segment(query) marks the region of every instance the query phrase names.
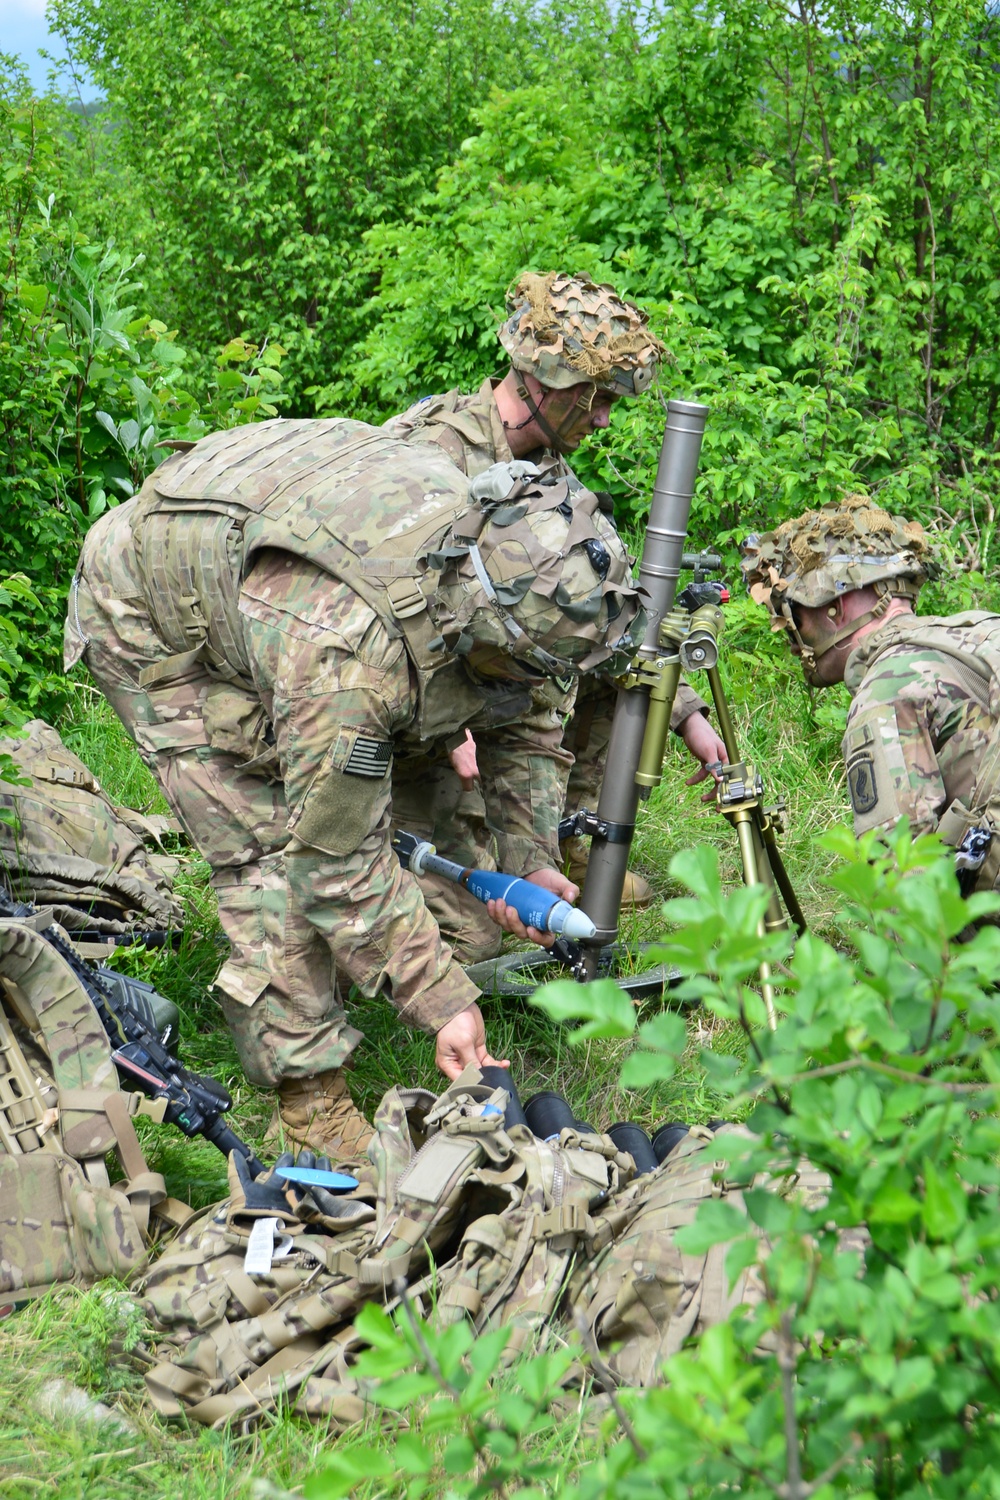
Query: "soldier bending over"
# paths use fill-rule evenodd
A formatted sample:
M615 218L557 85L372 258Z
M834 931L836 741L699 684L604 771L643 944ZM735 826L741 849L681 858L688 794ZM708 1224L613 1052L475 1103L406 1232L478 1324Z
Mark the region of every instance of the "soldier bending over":
M155 773L172 808L209 864L231 953L216 982L222 1006L250 1081L275 1088L286 1138L340 1158L361 1149L371 1128L354 1107L342 1072L361 1037L346 1017L337 978L390 999L404 1023L437 1035L437 1063L448 1077L489 1058L477 991L454 958L414 877L401 869L389 843L397 796L416 809L428 752L471 727L490 749L485 801L508 867L572 901L578 890L558 869L557 820L565 795L565 761L554 738L521 727L534 681L596 668L631 645L638 606L621 541L593 498L569 510L566 482L518 485L510 496L478 503L454 466L358 422L278 420L211 436L157 468L137 497L102 518L86 539L70 602L66 636L67 665L83 658ZM542 941L498 902L490 913L508 931Z

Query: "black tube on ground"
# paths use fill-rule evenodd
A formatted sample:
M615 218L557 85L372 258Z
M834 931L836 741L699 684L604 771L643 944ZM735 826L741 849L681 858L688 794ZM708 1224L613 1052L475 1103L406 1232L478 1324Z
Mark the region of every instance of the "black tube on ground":
M661 1164L689 1132L689 1127L685 1124L677 1122L668 1122L659 1127L654 1134L652 1140L652 1146L657 1162Z
M618 1149L632 1157L639 1175L655 1170L659 1164L651 1141L647 1133L638 1125L633 1122L619 1122L610 1128L607 1133Z
M511 1076L509 1069L494 1065L480 1066L483 1083L492 1088L502 1088L510 1095L505 1111L505 1126L509 1128L515 1125L528 1125L524 1110Z
M524 1106L525 1117L531 1131L540 1139L547 1140L558 1136L564 1128L577 1128L573 1112L566 1100L553 1091L543 1091L533 1096Z

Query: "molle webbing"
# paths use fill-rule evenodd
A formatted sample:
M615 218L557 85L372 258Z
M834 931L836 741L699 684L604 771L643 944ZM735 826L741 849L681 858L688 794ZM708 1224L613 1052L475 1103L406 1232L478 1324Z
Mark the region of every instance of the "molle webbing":
M120 1091L110 1042L89 996L70 966L30 922L0 919L0 1201L0 1294L32 1298L63 1282L86 1284L106 1275L125 1276L140 1263L148 1244L151 1211L175 1225L190 1216L185 1205L167 1199L163 1176L148 1169L130 1116L137 1097ZM104 1159L114 1150L126 1179L111 1185Z
M397 622L419 667L438 666L428 646L433 637L420 580L426 571L420 559L438 543L468 504L466 479L430 449L408 447L380 430L355 421L275 420L204 438L194 449L167 461L147 482L132 525L148 600L162 638L178 655L202 646L204 663L224 676L236 667L249 678L238 608L239 587L258 552L273 548L300 556L353 588L384 620Z

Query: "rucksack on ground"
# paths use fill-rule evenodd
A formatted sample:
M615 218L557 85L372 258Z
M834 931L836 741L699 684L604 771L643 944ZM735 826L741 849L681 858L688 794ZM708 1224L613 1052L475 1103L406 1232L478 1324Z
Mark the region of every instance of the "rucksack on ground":
M366 1415L366 1388L353 1369L361 1344L353 1325L359 1309L371 1299L395 1307L402 1288L418 1312L445 1323L469 1318L476 1329L513 1327L505 1358L566 1332L578 1315L625 1382L642 1385L655 1379L662 1360L688 1337L725 1317L733 1306L760 1296L751 1270L729 1288L720 1250L695 1258L679 1253L672 1237L706 1197L741 1191L728 1181L711 1132L695 1127L657 1172L636 1178L633 1163L607 1136L565 1129L557 1141L540 1141L523 1126L504 1127L505 1092L489 1090L472 1069L439 1097L390 1089L376 1113L376 1133L357 1189L340 1201L357 1209L339 1227L301 1221L291 1212L272 1222L281 1250L266 1270L247 1269L252 1224L237 1197L204 1212L137 1285L137 1296L154 1329L154 1366L146 1376L149 1395L158 1412L216 1426L253 1421L284 1403L338 1430Z
M59 1284L87 1285L104 1276L125 1277L144 1261L151 1239L151 1213L177 1224L190 1216L186 1206L168 1199L161 1174L149 1171L130 1118L138 1097L120 1090L110 1043L90 998L65 960L35 929L51 920L47 912L25 921L0 919L0 1303L6 1310ZM112 1183L106 1162L112 1153L122 1175Z
M156 842L168 821L151 819L113 804L87 766L64 745L54 728L38 719L28 722L23 736L0 739L0 751L11 755L28 786L0 781L0 810L9 814L9 821L0 820L0 881L20 900L52 908L55 919L69 932L89 930L113 937L128 931L180 929L184 913L171 888L178 862L160 850L150 851L145 841Z

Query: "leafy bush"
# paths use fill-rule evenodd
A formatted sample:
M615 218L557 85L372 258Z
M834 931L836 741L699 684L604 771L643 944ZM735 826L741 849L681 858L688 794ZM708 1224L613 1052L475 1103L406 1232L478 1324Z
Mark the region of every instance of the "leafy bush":
M470 108L495 81L513 85L523 79L522 46L528 31L519 0L359 0L211 0L190 10L165 0L145 6L140 26L129 0L57 0L53 12L77 56L106 92L110 110L93 127L115 131L115 156L126 165L144 210L154 216L160 265L156 295L202 348L239 335L261 341L274 332L292 352L292 391L326 379L369 322L362 306L372 286L357 252L364 229L403 216L457 148L467 129Z
M851 485L870 484L884 502L971 532L974 560L984 563L994 547L999 369L993 337L1000 198L996 168L1000 18L965 0L900 9L877 0L788 8L763 0L705 8L684 0L679 5L588 11L590 25L554 51L539 82L491 98L476 114L478 129L408 221L379 224L366 236L370 269L380 282L361 359L345 364L320 399L339 409L385 411L431 390L471 385L501 362L493 336L503 288L522 267L576 266L614 282L649 307L674 356L663 382L666 394L699 395L713 405L695 519L706 538L772 522ZM585 467L641 515L663 425L655 401L619 408L608 461L598 453Z
M592 1500L624 1494L683 1498L727 1492L788 1497L1000 1494L1000 1445L995 1417L1000 1356L998 1194L1000 1036L993 982L1000 957L1000 930L987 924L963 942L969 920L1000 910L997 896L960 900L949 853L933 838L912 839L903 826L886 846L836 829L824 842L840 858L832 882L841 895L844 950L806 934L789 955L786 937L757 933L765 899L758 890L723 891L712 852L700 848L676 857L672 871L692 893L667 903L665 957L686 975L680 994L741 1027L750 1043L745 1062L702 1049L702 1067L757 1135L716 1138L725 1177L745 1184L757 1170L794 1184L797 1163L806 1157L829 1176L828 1199L819 1206L761 1189L745 1188L746 1216L723 1198L707 1200L678 1243L692 1255L724 1242L728 1274L755 1266L763 1296L665 1364L662 1385L643 1391L618 1390L603 1454L540 1489L532 1466L553 1436L537 1405L513 1434L509 1394L487 1399L486 1383L502 1342L497 1334L473 1344L459 1333L368 1317L369 1373L386 1378L376 1402L409 1415L411 1430L395 1460L362 1444L341 1444L307 1491L316 1500L345 1494L367 1475L377 1475L383 1492L423 1494L446 1482L454 1494L547 1493ZM609 982L583 988L561 981L538 993L537 1003L551 1015L583 1019L571 1041L633 1034L635 1014ZM663 1014L639 1025L622 1082L640 1087L670 1075L687 1040L681 1017ZM754 978L763 958L783 973L778 1030L768 1031ZM530 1363L519 1399L533 1389Z
M276 344L260 347L235 338L218 354L208 388L193 388L187 376L188 355L173 332L142 307L141 256L128 256L112 241L94 244L50 191L61 115L55 106L33 100L14 71L0 69L0 152L6 167L0 182L0 211L7 228L0 279L0 481L6 506L1 569L28 576L34 591L30 618L14 599L13 622L22 628L22 664L15 694L28 706L42 702L51 712L64 690L57 674L65 596L84 532L108 508L136 491L147 474L165 454L164 441L196 438L213 429L275 414L280 397L282 348Z

